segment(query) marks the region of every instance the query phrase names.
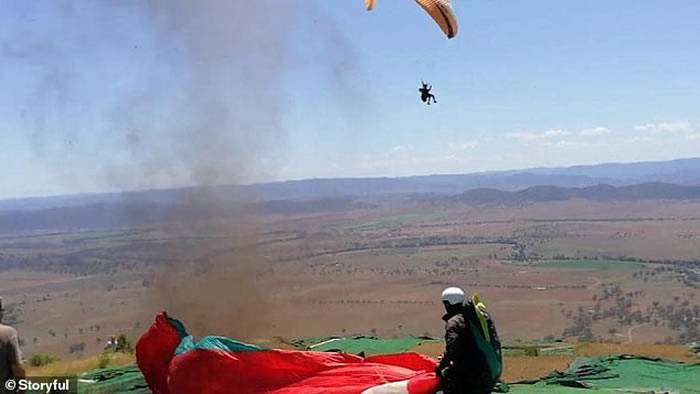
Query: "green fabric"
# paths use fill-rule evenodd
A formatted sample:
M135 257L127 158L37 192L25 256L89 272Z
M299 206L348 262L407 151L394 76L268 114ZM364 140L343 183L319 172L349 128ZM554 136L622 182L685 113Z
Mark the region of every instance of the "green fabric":
M508 392L518 394L598 394L651 393L700 394L700 364L686 364L656 359L631 356L613 356L600 358L577 358L564 372L555 372L534 382L521 382L508 385ZM126 367L98 369L82 374L79 378L79 392L87 394L145 394L150 392L140 371L135 365ZM263 348L234 341L222 341L220 337L207 337L198 343L189 340L191 346L208 348L229 349L240 347L241 351L255 351ZM371 347L378 344L386 345L387 341L391 341L389 348L400 343L391 343L405 338L395 340L384 340L371 337L356 337L354 338L342 338L357 347L344 347L347 349L371 352L378 349ZM436 341L431 339L411 337L414 342L404 341L401 346L415 345L416 341ZM329 346L338 341L326 343ZM477 325L471 328L477 330Z
M485 357L488 364L492 380L497 380L500 376L502 372L502 365L497 354L491 344L484 339L480 333L480 329L476 327L473 322L469 321L468 324L474 338L477 346L481 352Z
M620 394L625 393L619 391L606 389L592 390L559 386L553 387L554 386L532 385L523 385L519 384L517 385L509 385L509 393L522 394L599 394Z
M236 352L257 351L266 350L266 348L242 342L225 337L217 336L206 336L196 343L193 336L186 336L180 343L176 350L175 354L179 355L188 351L196 349L214 350L218 350L230 352Z
M700 364L684 364L656 359L627 356L614 356L602 358L579 358L572 363L566 371L553 373L535 382L512 384L508 385L509 393L522 394L597 394L652 393L671 392L675 394L700 394ZM99 369L82 374L79 378L79 392L87 394L145 394L150 392L142 375L135 365L125 367Z
M533 393L549 391L554 393L565 392L564 387L571 388L578 387L576 392L585 392L587 388L593 390L597 393L614 392L619 393L645 393L668 392L680 394L687 394L700 393L700 364L685 364L658 359L630 356L613 356L601 358L577 358L565 372L555 372L531 385L513 385L511 392Z
M180 337L180 338L184 338L188 336L190 336L189 335L183 323L176 319L169 317L167 317L168 321L176 330Z
M92 394L143 394L150 393L146 382L138 367L134 366L121 367L98 369L82 374L79 378L79 393Z
M339 351L351 354L357 354L363 351L365 355L401 353L407 351L427 342L439 342L439 340L426 337L414 337L414 336L391 339L383 339L374 337L362 336L343 338L338 337L312 338L297 340L293 342L294 346L301 349L317 351Z

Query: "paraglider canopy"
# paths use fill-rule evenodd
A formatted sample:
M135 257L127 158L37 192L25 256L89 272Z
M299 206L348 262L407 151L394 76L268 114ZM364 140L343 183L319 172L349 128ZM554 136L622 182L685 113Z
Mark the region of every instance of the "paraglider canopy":
M453 11L449 0L415 0L435 21L446 35L448 38L452 38L456 36L458 30L457 21ZM365 0L365 5L368 11L370 11L376 6L376 0Z

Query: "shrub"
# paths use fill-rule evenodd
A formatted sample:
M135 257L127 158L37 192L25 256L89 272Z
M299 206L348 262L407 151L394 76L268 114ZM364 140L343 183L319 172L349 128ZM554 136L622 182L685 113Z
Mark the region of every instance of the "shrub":
M125 334L122 334L118 336L117 341L117 346L115 350L117 352L126 353L130 354L133 353L133 348L130 342L126 336Z
M539 348L535 347L536 346L532 346L530 347L526 347L524 350L524 355L527 356L535 357L539 356Z
M29 365L33 367L39 367L43 366L48 365L59 360L57 356L50 354L44 354L38 353L32 355L29 360Z

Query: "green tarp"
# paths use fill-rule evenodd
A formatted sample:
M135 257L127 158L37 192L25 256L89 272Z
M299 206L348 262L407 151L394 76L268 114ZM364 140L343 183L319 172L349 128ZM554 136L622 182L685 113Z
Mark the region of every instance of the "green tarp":
M612 356L601 358L577 358L565 372L555 372L531 384L511 385L511 392L518 393L538 393L543 392L558 393L575 392L584 393L592 389L597 393L668 393L685 394L700 393L700 364L686 364L658 359L632 356ZM567 390L574 387L575 391Z
M93 370L79 375L77 381L79 394L147 394L151 393L141 372L137 366L131 365L132 366L106 368ZM37 391L29 390L26 394L45 394L45 391Z
M599 358L578 358L564 372L555 372L536 381L518 383L509 385L509 392L517 394L611 394L632 393L659 394L663 393L684 394L700 394L700 364L685 364L657 359L632 356L614 356ZM149 392L144 379L136 365L127 367L99 369L81 375L79 385L80 393L93 394L144 394ZM363 344L376 345L377 339L369 336L355 339L344 338L355 342L354 346L347 349L369 352L376 348L359 346ZM392 343L391 346L399 346Z
M142 374L138 367L134 366L107 368L94 370L83 374L79 377L79 394L146 394L151 392L148 387Z
M571 388L559 386L553 387L554 386L531 385L510 385L510 389L509 393L522 394L589 394L587 393L596 394L620 394L625 393L615 390L608 390L604 389L596 391L577 388ZM634 392L638 394L644 393L645 394L653 394L648 392Z

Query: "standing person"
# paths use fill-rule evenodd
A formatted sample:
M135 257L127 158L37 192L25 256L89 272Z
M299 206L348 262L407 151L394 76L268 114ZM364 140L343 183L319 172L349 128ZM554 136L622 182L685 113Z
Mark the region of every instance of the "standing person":
M445 336L446 348L436 369L437 374L441 381L441 388L445 394L483 394L490 393L500 376L502 368L501 346L494 325L483 304L476 295L471 300L467 300L462 289L455 287L450 287L443 290L441 298L447 313L442 317L445 323Z
M19 341L17 332L14 328L7 325L1 324L4 312L5 311L2 305L2 298L0 298L0 387L0 394L14 393L14 391L8 391L5 387L5 382L10 379L25 379L25 371L22 365L22 356L19 345Z

